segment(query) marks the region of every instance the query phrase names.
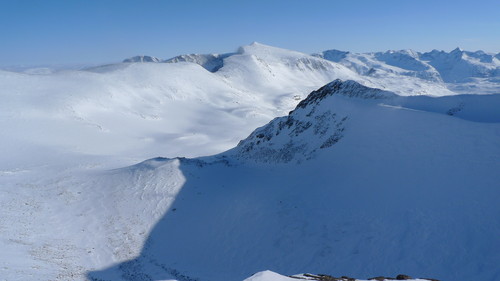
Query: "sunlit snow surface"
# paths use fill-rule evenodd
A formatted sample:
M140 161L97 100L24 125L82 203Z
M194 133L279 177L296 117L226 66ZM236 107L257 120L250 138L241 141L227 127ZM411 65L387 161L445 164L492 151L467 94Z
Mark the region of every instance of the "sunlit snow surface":
M475 77L456 84L402 74L365 75L349 65L254 43L225 58L219 70L212 72L195 63L126 63L79 70L0 72L0 211L0 277L6 280L78 280L89 278L108 280L242 280L266 268L289 275L299 272L318 272L366 278L401 273L447 280L494 280L500 276L496 263L500 258L498 208L500 158L499 95L495 77ZM307 94L336 79L342 89L297 109L293 113L251 133L274 118L287 115ZM228 150L250 135L240 146L216 156L192 159L176 158L212 155ZM381 92L363 86L382 88L382 96L372 94Z

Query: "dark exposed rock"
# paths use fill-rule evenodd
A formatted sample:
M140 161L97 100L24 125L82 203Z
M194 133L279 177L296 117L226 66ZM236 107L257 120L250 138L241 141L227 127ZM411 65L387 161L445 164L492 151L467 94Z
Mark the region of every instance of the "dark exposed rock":
M327 97L336 94L351 97L361 98L366 99L382 99L389 98L397 96L393 93L378 89L374 88L370 88L362 85L357 82L351 80L343 81L339 79L336 79L317 90L310 93L307 98L303 100L298 104L296 108L305 108L311 104L317 103Z
M305 273L307 274L302 274L302 276L289 276L295 279L309 280L328 281L355 281L358 279L346 276L336 277L324 274L315 274ZM387 280L411 280L415 279L407 275L402 274L398 274L395 278L391 277L387 277L381 276L369 278L368 280L386 281ZM419 279L433 281L438 281L440 280L425 278L417 278Z

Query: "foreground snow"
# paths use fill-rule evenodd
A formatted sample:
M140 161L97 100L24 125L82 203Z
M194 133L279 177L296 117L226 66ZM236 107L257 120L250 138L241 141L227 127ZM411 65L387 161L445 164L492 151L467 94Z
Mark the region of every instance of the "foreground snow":
M264 271L256 273L243 281L286 281L309 280L340 281L367 281L365 280L351 278L347 278L349 277L343 278L339 277L335 279L334 278L326 279L331 276L324 276L312 274L302 274L290 276L284 276L274 272L267 270L269 271ZM429 281L429 279L410 279L412 278L404 280L415 281ZM394 280L394 278L390 278L384 279L382 278L378 281L390 280Z

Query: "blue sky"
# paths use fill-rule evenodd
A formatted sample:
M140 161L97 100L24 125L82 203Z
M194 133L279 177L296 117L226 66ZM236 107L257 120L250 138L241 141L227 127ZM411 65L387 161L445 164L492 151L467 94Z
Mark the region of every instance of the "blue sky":
M490 52L500 52L500 0L461 1L433 0L285 0L281 1L267 0L238 1L152 0L131 1L125 0L0 0L0 65L63 63L100 63L115 62L134 55L143 54L166 58L185 53L221 53L235 51L238 46L249 44L254 41L266 44L309 53L330 49L336 49L360 52L410 48L419 51L442 49L448 51L458 46L468 50L484 50Z

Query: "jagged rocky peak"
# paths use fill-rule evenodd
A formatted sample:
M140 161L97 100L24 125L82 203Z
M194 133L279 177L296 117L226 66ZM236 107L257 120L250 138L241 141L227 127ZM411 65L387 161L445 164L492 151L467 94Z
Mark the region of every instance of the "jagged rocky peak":
M438 59L443 59L445 58L449 60L451 59L458 60L462 59L464 52L461 48L458 47L453 50L449 52L444 51L435 49L429 52L427 52L420 54L420 59L425 60L430 60L430 61Z
M342 139L349 119L348 112L336 106L334 101L326 101L335 96L342 96L363 99L382 99L394 97L394 93L372 88L366 87L354 81L336 80L309 94L307 98L300 102L294 110L287 116L276 118L266 125L257 129L248 137L240 142L237 147L227 153L239 159L268 163L282 163L295 162L299 163L314 157L317 151L331 147Z
M143 63L148 62L157 63L161 62L161 59L152 56L142 55L138 55L140 56L136 56L123 60L124 63L133 63L138 62Z
M211 72L215 72L224 66L224 59L235 54L233 53L226 53L224 54L189 54L177 56L170 59L163 61L167 63L189 62L198 64L207 70Z

